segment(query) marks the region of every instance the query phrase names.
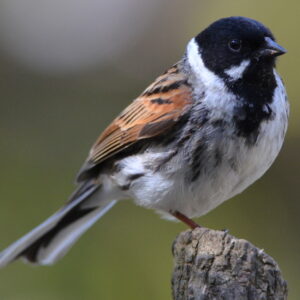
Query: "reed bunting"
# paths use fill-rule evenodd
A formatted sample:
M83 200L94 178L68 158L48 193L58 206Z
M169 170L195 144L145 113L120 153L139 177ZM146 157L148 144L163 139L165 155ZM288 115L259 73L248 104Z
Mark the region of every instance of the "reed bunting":
M190 218L202 216L226 200L240 193L265 173L271 165L278 154L283 143L287 127L289 108L286 92L281 79L275 69L276 57L286 52L284 48L277 44L271 31L259 22L245 17L231 17L218 20L203 31L190 41L181 60L160 76L115 119L103 132L93 146L77 178L78 187L64 207L26 235L14 243L0 254L0 266L4 266L15 259L22 258L29 262L44 265L52 264L62 257L81 235L120 200L130 198L138 205L156 210L168 218L182 220L193 228L197 226Z

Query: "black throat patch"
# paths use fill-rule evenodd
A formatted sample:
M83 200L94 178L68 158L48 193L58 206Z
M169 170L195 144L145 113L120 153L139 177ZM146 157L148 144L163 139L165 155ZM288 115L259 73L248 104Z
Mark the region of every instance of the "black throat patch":
M276 78L273 72L273 68L268 65L257 70L250 70L244 74L243 78L236 81L231 81L224 77L225 82L229 90L233 92L237 97L237 103L234 114L233 120L235 124L237 135L245 137L248 144L254 144L256 141L260 131L260 125L264 122L274 119L275 113L271 108L274 96L274 92L277 86Z

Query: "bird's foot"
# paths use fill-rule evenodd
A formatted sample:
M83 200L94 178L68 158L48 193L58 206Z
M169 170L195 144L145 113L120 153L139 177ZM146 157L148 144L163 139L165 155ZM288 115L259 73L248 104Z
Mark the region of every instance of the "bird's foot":
M187 217L183 214L178 211L170 211L170 214L187 225L192 229L193 229L201 227L200 225L195 222L191 219Z

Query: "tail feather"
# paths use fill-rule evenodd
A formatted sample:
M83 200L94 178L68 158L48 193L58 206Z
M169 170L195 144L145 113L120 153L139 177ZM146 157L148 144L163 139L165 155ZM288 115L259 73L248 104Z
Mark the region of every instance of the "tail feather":
M102 203L98 202L97 206L86 207L87 200L98 188L98 186L91 186L60 210L30 232L18 240L0 253L0 267L4 267L9 263L19 258L23 258L27 262L43 265L49 265L55 263L59 258L63 257L70 248L79 238L83 233L87 230L102 216L117 202L111 201Z

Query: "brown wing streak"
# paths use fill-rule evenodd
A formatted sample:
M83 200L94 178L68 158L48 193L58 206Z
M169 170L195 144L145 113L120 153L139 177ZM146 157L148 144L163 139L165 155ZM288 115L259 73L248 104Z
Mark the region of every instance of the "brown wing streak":
M100 136L92 148L88 160L93 163L99 163L111 156L131 145L139 140L156 136L164 132L174 124L186 111L189 107L191 102L190 89L182 73L178 73L176 67L172 67L168 72L157 78L157 80L145 90L145 92L126 108L106 129Z

